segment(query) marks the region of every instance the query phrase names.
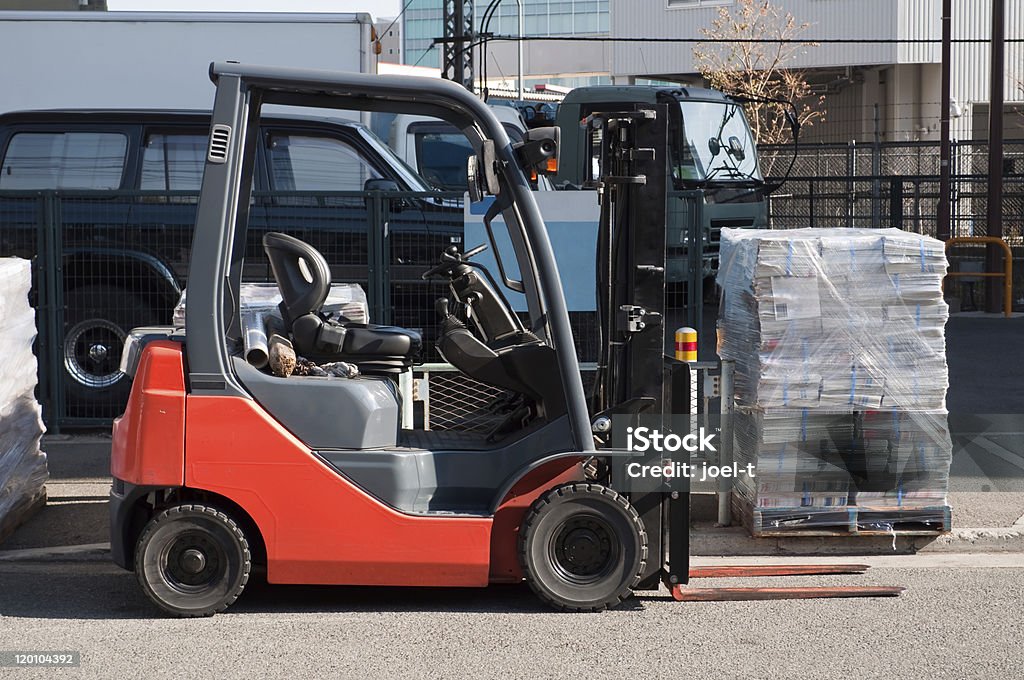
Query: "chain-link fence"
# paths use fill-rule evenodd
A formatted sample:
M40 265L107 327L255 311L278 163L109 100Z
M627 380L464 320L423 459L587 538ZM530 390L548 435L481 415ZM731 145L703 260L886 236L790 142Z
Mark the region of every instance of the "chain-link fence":
M198 195L185 192L0 192L0 256L19 256L34 261L33 303L37 310L40 397L49 427L105 426L122 411L131 385L118 369L123 343L131 327L171 324L174 309L186 285ZM421 273L437 262L444 247L462 244L462 200L459 194L358 192L316 193L256 193L250 205L243 282L273 282L262 244L263 233L279 230L308 242L326 256L334 282L359 283L367 293L370 319L376 323L392 323L419 330L424 336L425 360L438 360L434 346L437 328L434 300L445 293L441 283L421 280Z
M128 332L134 327L169 324L187 282L198 196L195 192L43 192L0 192L0 255L31 259L34 265L33 303L37 311L40 400L50 429L106 426L123 410L131 384L119 370L121 350ZM393 192L256 192L250 204L242 281L272 283L274 279L262 246L263 234L276 230L307 241L326 257L334 283L358 283L366 293L369 319L374 323L399 325L422 333L424 362L443 362L435 347L439 326L435 300L447 294L447 284L437 279L423 280L422 273L439 262L441 252L452 245L463 249L463 200L460 194ZM488 400L494 390L446 375L450 388L446 394L443 378L434 395L435 427L453 427L472 420L463 403L477 392ZM593 361L597 354L596 314L592 312L572 312L571 320L581 361Z
M186 284L198 195L193 192L4 192L0 192L0 256L20 256L34 261L33 303L37 309L40 394L49 427L104 426L123 409L130 385L118 370L122 343L131 327L171 323L172 312ZM434 346L438 329L435 301L446 293L445 283L420 278L447 246L463 247L463 205L459 194L392 192L256 192L250 204L243 279L252 283L273 281L261 242L266 231L282 231L307 241L325 255L335 282L359 283L367 293L370 321L415 329L424 335L424 362L441 362ZM894 227L934 236L939 192L937 145L929 143L864 145L801 145L790 180L770 198L770 218L773 228L816 227ZM962 141L954 145L951 204L954 235L982 235L987 229L987 144ZM1003 212L1004 232L1017 258L1017 291L1024 280L1024 152L1024 141L1006 143ZM595 362L600 342L596 313L588 311L570 312L580 362ZM698 325L687 284L670 285L668 308L691 311L678 324ZM956 268L976 271L985 250L965 248L955 251ZM791 148L769 147L761 151L777 167L785 167ZM954 284L966 300L978 282L959 278ZM710 225L703 248L713 257L714 225ZM699 276L703 257L697 257L685 281Z
M824 227L893 227L935 236L939 195L940 149L934 141L872 144L815 144L799 146L788 181L771 197L770 214L773 228ZM984 235L987 218L988 148L986 141L953 142L951 149L951 215L953 236ZM1012 245L1020 245L1024 235L1024 140L1009 140L1004 145L1003 179L1004 183L1003 218L1003 236ZM793 146L764 146L760 151L763 165L779 176L783 175L793 154Z
M936 236L940 187L940 149L936 142L862 144L816 144L799 146L788 181L770 199L770 219L772 228L829 227L891 227ZM983 141L962 141L951 144L950 224L952 236L982 236L987 234L988 212L988 143ZM1004 143L1002 216L1003 236L1014 252L1014 289L1019 291L1024 283L1024 140L1011 140ZM947 292L963 301L967 310L980 304L981 277L956 279L947 283ZM951 251L951 267L961 271L984 271L985 248L959 247ZM765 166L782 175L794 153L791 146L768 146L760 150Z

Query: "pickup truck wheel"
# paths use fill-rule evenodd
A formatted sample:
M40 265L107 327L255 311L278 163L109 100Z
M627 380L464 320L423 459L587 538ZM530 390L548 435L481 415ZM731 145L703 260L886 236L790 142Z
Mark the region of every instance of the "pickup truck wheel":
M148 325L159 321L159 315L137 296L120 288L103 285L87 285L67 291L65 297L64 337L62 347L65 385L69 415L104 417L117 415L126 400L130 383L119 370L120 357L127 334L134 327Z

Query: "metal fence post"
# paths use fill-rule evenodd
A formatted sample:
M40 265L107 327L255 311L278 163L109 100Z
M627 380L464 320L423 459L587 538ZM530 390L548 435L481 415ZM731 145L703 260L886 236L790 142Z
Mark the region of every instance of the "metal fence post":
M848 145L847 164L847 200L846 217L847 227L853 227L856 195L855 194L856 189L854 179L856 172L856 159L857 147L856 140L852 140Z
M41 348L39 360L45 368L39 373L46 384L45 394L48 402L49 412L46 422L50 433L59 434L66 415L65 389L62 366L63 324L63 245L59 198L56 192L48 191L41 193L41 210L38 241L37 264L42 270L43 286L39 302L44 306L45 348Z
M881 182L880 177L882 173L882 165L881 158L882 150L880 130L879 107L876 102L874 105L874 134L871 159L872 165L871 173L873 177L872 186L872 227L876 227L880 226L881 218Z
M391 314L389 276L389 208L390 199L385 197L381 191L368 192L367 200L369 229L368 238L369 253L367 290L368 302L371 312L371 319L374 323L383 324L390 323Z
M735 362L728 360L722 360L720 385L721 441L720 466L730 466L733 461L733 444L734 432L733 423L735 407L734 400L734 376ZM731 498L734 482L733 478L721 474L718 481L718 525L723 526L729 526L732 520L731 505Z
M808 200L809 222L809 226L813 228L815 225L815 193L814 189L815 185L813 179L808 179Z

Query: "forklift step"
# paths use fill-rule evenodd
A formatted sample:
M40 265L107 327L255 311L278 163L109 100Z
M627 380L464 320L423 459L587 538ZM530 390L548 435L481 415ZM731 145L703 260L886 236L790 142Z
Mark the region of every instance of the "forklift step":
M836 564L832 565L740 565L718 566L690 567L689 574L690 579L699 578L763 577L780 576L848 574L862 574L868 569L869 565L855 564Z
M711 602L726 601L777 600L800 599L871 597L897 597L904 591L905 587L897 586L787 587L765 588L688 588L676 585L672 589L672 595L675 600L688 602L703 601Z

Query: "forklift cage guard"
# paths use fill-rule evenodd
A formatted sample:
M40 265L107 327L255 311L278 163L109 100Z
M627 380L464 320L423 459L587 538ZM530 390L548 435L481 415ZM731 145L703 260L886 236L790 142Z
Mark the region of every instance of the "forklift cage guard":
M204 293L190 298L185 320L190 333L188 379L192 393L252 398L231 369L229 341L240 337L238 295L253 171L252 156L257 140L256 128L262 105L268 104L432 115L457 125L478 149L484 139L494 140L497 173L502 187L511 195L499 198L510 204L522 230L508 229L523 277L532 316L546 326L549 343L556 352L565 395L572 443L578 453L595 451L589 416L566 305L554 255L542 217L503 126L487 106L462 87L444 80L245 65L231 62L217 62L210 65L210 77L217 87L190 264L190 289Z

